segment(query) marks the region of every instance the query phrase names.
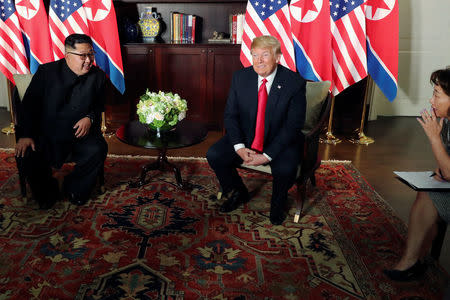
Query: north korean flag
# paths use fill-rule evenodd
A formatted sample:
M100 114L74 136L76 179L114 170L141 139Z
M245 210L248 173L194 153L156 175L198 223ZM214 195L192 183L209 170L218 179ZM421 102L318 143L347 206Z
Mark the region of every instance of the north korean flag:
M53 61L52 49L49 30L47 14L42 0L16 0L15 4L22 31L25 49L29 63L31 73L35 73L39 65L45 63Z
M330 14L329 1L321 0L292 0L290 6L292 32L293 36L296 61L296 65L299 72L304 78L314 81L331 81L332 55L331 45Z
M108 74L113 85L123 94L125 90L125 86L122 61L120 44L119 40L116 16L112 0L82 0L88 22L89 34L93 40L94 44L95 58L96 64Z
M366 5L367 63L368 71L375 82L384 94L390 101L394 100L397 94L398 64L398 49L399 27L399 21L398 0L367 0Z

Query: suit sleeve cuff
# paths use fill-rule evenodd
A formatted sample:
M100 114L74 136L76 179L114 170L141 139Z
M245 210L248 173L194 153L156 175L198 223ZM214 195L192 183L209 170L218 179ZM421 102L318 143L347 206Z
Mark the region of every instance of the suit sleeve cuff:
M270 161L272 161L272 158L268 155L265 153L261 153Z

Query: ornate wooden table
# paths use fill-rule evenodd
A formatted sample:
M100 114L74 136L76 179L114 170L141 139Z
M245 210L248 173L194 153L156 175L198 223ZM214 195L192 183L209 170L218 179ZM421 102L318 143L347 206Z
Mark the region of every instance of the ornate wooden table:
M198 143L204 140L207 134L207 128L202 124L188 120L184 120L178 123L174 130L158 133L151 130L145 125L136 120L121 126L116 132L116 135L119 140L127 144L148 149L157 149L159 152L158 157L155 161L143 166L139 180L134 182L129 183L129 187L139 187L149 182L146 178L147 172L154 170L159 170L164 171L167 167L173 170L178 187L183 188L187 188L187 184L183 182L179 168L168 161L166 154L168 149L175 149L190 146Z

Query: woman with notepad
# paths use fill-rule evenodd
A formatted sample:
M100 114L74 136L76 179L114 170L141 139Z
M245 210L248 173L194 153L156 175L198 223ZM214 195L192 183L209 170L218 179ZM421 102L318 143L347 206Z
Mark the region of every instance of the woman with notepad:
M434 192L419 191L410 213L406 248L399 262L391 270L384 270L384 272L390 279L400 281L407 281L415 279L424 273L426 266L421 260L425 255L429 248L437 232L437 221L442 220L448 223L450 222L450 191ZM432 110L429 111L425 109L421 113L421 117L417 118L429 140L433 154L437 162L437 166L433 175L435 180L442 181L450 181L450 70L450 66L445 69L438 70L432 73L430 80L434 87L433 94L430 100Z

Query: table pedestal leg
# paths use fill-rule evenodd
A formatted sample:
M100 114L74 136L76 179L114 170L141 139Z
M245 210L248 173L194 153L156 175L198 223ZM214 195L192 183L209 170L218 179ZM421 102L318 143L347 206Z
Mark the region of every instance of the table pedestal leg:
M175 175L176 183L179 188L185 188L185 185L182 180L181 173L178 167L173 164L169 162L166 155L167 149L160 149L158 157L156 161L147 165L143 166L139 180L135 182L129 182L129 187L133 188L140 187L148 183L149 181L145 179L148 171L157 170L164 171L166 166L172 169Z

